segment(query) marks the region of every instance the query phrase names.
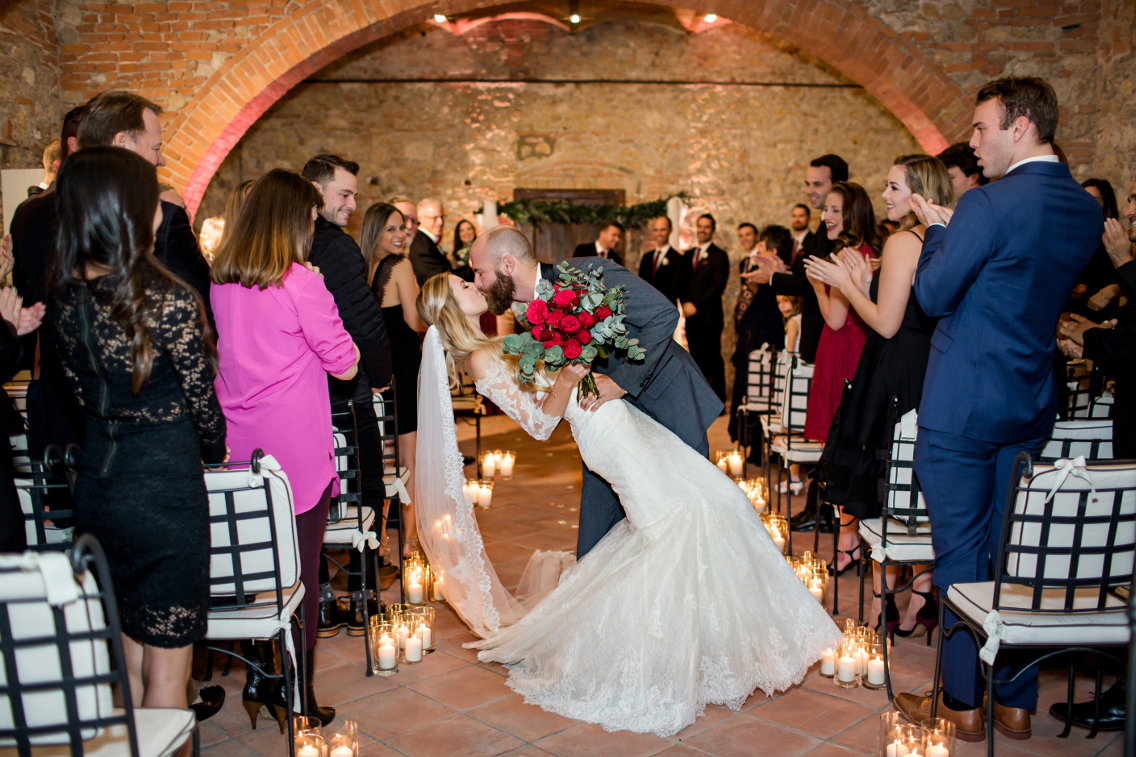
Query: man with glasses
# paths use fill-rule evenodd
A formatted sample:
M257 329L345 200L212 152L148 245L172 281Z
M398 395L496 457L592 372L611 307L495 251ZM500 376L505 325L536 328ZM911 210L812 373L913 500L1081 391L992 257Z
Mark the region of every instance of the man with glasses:
M432 276L450 271L452 266L446 257L438 247L446 217L443 206L439 200L431 197L420 200L416 208L417 220L419 224L417 233L413 235L409 256L419 286Z

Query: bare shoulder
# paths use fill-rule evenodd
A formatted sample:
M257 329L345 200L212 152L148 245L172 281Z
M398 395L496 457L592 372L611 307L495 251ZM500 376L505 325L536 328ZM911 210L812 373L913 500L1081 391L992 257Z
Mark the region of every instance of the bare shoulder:
M921 252L923 243L916 231L902 231L894 233L888 237L883 246L883 254L895 253L900 256L913 255L917 255Z
M479 349L472 352L468 357L466 361L466 367L471 376L476 382L484 379L490 375L493 365L493 358L486 349Z

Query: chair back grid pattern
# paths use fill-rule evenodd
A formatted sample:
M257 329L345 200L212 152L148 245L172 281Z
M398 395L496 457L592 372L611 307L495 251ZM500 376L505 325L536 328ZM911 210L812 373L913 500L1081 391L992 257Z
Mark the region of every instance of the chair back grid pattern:
M994 609L1052 613L1123 611L1123 605L1107 606L1111 590L1131 585L1136 544L1136 463L1104 463L1074 468L1043 465L1034 466L1028 453L1022 453L1016 458L1004 520L995 586ZM1031 596L1029 608L1002 602L1006 591L1020 598L1025 591Z
M1112 460L1113 456L1113 421L1109 419L1082 419L1080 420L1058 421L1054 426L1052 434L1035 460L1038 463L1052 464L1061 459L1071 459L1082 455L1088 461Z
M387 390L373 396L374 408L378 421L383 451L383 466L389 471L392 467L397 476L400 464L398 449L398 434L396 412L396 393L398 389L393 378L391 385Z
M760 349L752 351L749 355L746 403L750 412L759 414L774 412L777 406L774 401L774 385L778 362L778 351L763 345Z
M915 537L918 524L930 522L927 505L914 470L913 462L917 431L915 411L911 411L910 425L916 432L904 436L903 421L899 414L898 398L892 398L893 425L892 442L886 460L884 509L883 516L883 542L886 546L889 518L906 524L906 536Z
M41 559L69 561L71 570L57 580L75 580L76 599L62 603L50 603L44 576L37 567L6 565L0 568L0 724L0 747L15 747L20 755L32 754L32 747L67 745L72 755L84 755L84 741L97 737L110 726L125 726L131 756L138 757L138 746L116 605L104 556L98 543L90 534L79 538L69 559L61 555L46 555ZM125 707L116 711L112 695L112 685L121 686Z
M1110 400L1111 396L1103 393L1105 378L1099 366L1095 364L1090 371L1082 363L1068 366L1067 388L1069 392L1067 413L1069 419L1096 418L1110 418L1112 405L1110 401L1102 401L1106 396Z
M807 411L808 399L811 388L813 373L813 365L804 362L797 356L793 354L784 372L784 400L781 406L781 423L788 435L803 433Z
M252 463L236 463L246 469L232 470L232 463L223 471L206 470L205 477L209 498L211 531L210 588L213 610L227 610L266 606L283 607L283 590L299 581L299 560L297 552L292 498L286 477L260 467L261 450L255 450ZM269 593L275 597L257 601L256 594Z
M361 505L361 478L358 448L356 444L357 434L357 421L353 401L349 401L346 410L332 414L333 431L333 453L340 482L340 491L338 496L332 501L328 518L328 523L337 523L345 518L350 505ZM361 509L357 508L357 513L361 519Z
M69 484L65 474L53 469L42 461L29 460L23 473L13 480L24 519L28 549L36 551L66 551L73 546L73 527L57 525L56 521L69 521L73 516L73 509L62 509L57 506L49 510L46 502L49 492L69 493Z

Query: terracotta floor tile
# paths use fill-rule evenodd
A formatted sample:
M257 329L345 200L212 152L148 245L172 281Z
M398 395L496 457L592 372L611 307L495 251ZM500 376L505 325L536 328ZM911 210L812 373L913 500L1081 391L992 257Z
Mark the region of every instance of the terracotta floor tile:
M652 735L627 732L608 733L599 726L591 724L581 723L564 731L537 741L536 745L558 757L642 757L655 754L671 746L671 742Z
M576 530L571 529L566 525L562 525L559 531L540 531L528 536L515 539L515 542L533 550L554 550L573 551L576 546ZM576 523L577 519L573 518L569 523Z
M865 753L852 750L829 742L825 742L812 751L805 753L805 757L861 757Z
M727 721L691 738L684 743L718 757L750 757L758 746L763 754L791 757L803 754L821 743L818 739L764 722L746 714Z
M349 636L345 630L335 636L317 640L317 671L319 667L319 659L325 651L331 651L338 659L354 662L364 661L366 657L366 653L363 636ZM395 588L399 585L396 581Z
M496 523L492 526L494 537L498 539L516 539L537 533L540 529L529 522L505 521L506 522Z
M873 715L876 710L851 702L806 689L802 689L774 700L750 712L752 716L822 738L828 738Z
M367 678L365 665L356 663L343 663L341 665L318 672L314 679L317 702L325 706L335 706L395 688L396 684L386 677L375 675Z
M695 723L688 726L673 737L680 741L687 740L693 736L737 715L738 713L721 706L711 704L706 706L704 715L698 718Z
M475 640L475 637L467 632L466 636L459 640L451 640L444 651L449 654L462 660L472 663L479 663L478 654L478 650L474 649L465 648L462 643Z
M498 541L496 542L487 542L485 549L490 559L495 563L508 563L516 560L527 559L531 556L534 551L532 547L527 546L511 541Z
M494 757L523 745L522 741L465 716L459 715L386 740L386 744L411 757Z
M533 741L568 728L578 722L553 713L547 712L536 706L525 704L522 696L515 695L505 699L467 711L467 715L519 738L525 741Z
M405 685L446 673L468 665L466 661L440 650L434 652L423 656L422 662L415 664L401 664L398 673L384 679L395 685Z
M359 748L359 757L400 757L400 753L389 747L381 742L373 742Z
M833 737L832 741L855 750L878 754L879 744L879 721L877 716L866 719Z
M512 692L507 687L503 677L475 666L467 666L408 686L412 689L453 709L464 711L511 696Z
M254 752L265 757L278 757L287 753L287 734L281 734L275 721L270 721L272 726L267 728L267 724L263 724L255 731L239 737L239 741Z
M258 753L239 741L230 739L208 747L201 747L201 755L209 757L257 757ZM281 741L281 748L286 748ZM284 754L287 752L280 752L277 754Z
M862 686L851 689L838 688L831 679L817 677L804 683L803 688L843 699L876 709L889 706L886 690L873 690ZM917 692L921 694L930 689L933 673L933 668L924 680L896 673L892 673L893 692Z
M525 744L525 745L500 755L500 757L554 757L547 752L531 744Z
M412 730L452 715L454 711L404 687L399 688L353 702L337 710L337 716L358 722L360 730L376 739L383 740L400 733Z
M200 724L198 729L199 733L199 741L202 748L231 739L230 735L210 722L207 721Z
M694 749L684 744L677 744L655 754L655 757L700 757L706 753Z

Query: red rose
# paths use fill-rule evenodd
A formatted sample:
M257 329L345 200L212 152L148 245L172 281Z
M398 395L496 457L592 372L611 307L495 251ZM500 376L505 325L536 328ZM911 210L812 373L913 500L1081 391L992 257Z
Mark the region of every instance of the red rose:
M576 332L573 338L577 341L582 345L588 344L592 339L590 332L584 329L579 330L581 331Z
M581 346L576 340L568 340L563 346L563 353L568 360L572 360L578 358L583 350Z
M549 312L547 304L542 300L536 299L528 304L526 311L526 319L534 326L538 326L544 323L548 318Z
M567 315L562 318L559 325L560 330L565 334L572 334L580 330L581 324L577 317L572 315Z
M546 321L547 325L553 328L558 328L564 315L560 310L553 310L548 313Z
M562 308L574 305L577 299L577 295L576 292L570 289L563 289L555 293L553 299L553 303Z
M596 319L593 315L585 311L582 312L577 315L581 328L586 329L590 329L594 324Z
M553 335L553 338L544 341L543 344L546 350L551 348L555 346L562 346L563 342L559 335Z
M607 305L603 305L595 309L594 314L597 320L602 320L612 315L611 309Z

